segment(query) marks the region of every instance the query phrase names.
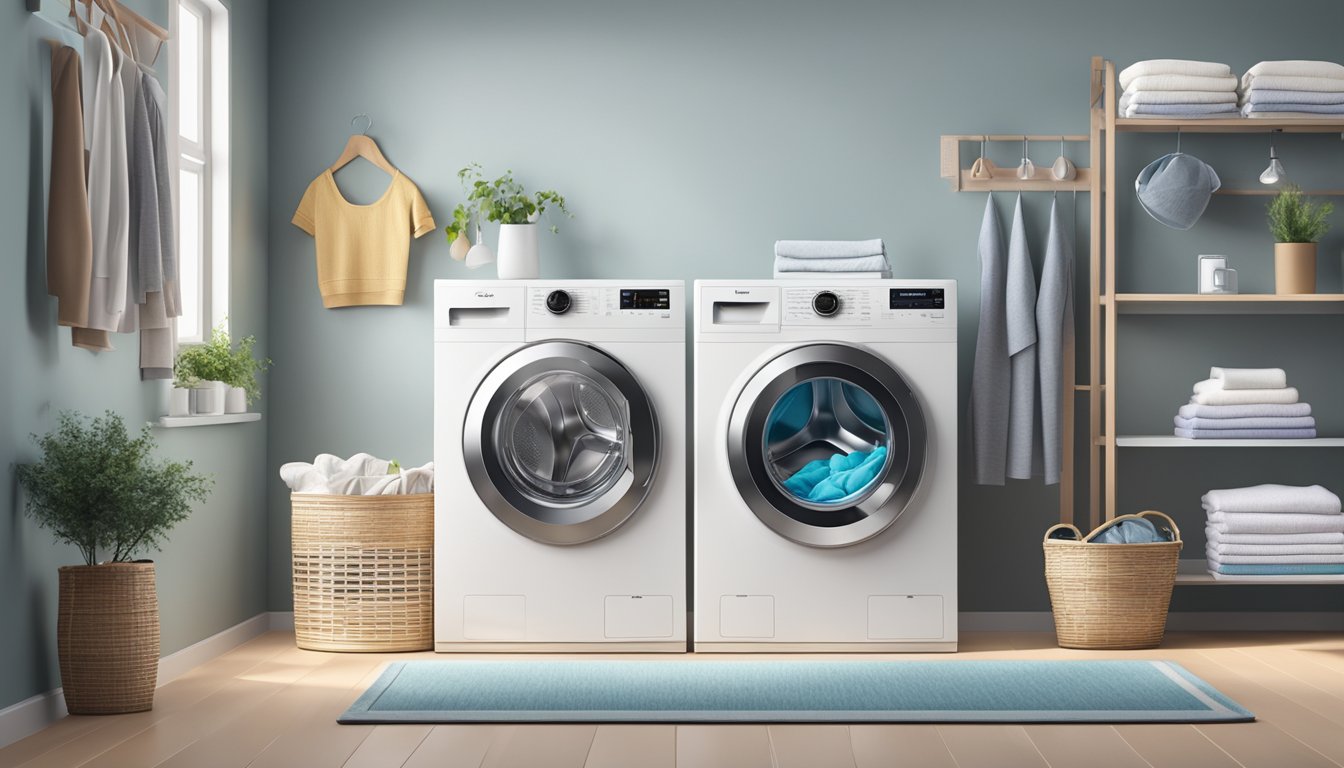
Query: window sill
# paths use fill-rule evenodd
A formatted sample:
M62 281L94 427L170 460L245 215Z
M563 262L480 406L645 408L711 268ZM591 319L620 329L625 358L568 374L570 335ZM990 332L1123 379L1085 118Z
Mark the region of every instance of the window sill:
M232 424L261 421L261 413L247 413L212 415L175 416L161 416L154 426L162 428L176 428Z

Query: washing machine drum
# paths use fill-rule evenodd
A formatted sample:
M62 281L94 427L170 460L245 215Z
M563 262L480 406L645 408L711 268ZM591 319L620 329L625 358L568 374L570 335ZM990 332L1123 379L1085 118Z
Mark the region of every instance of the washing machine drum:
M773 531L797 543L818 547L848 546L870 539L890 527L906 509L920 481L926 461L927 432L924 414L911 388L892 365L862 348L840 344L813 344L795 348L769 361L747 382L732 408L728 430L728 458L735 485L752 512Z
M657 468L659 428L650 398L629 370L605 351L582 342L548 341L527 345L503 360L484 378L468 407L463 439L465 465L476 493L499 520L522 535L547 544L578 544L606 536L630 518L648 494Z

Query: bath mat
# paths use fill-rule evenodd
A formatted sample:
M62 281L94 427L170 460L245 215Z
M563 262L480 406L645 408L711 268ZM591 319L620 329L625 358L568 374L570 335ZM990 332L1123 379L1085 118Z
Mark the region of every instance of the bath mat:
M500 660L413 661L392 663L338 720L342 723L596 722L1002 722L1025 723L1086 722L1230 722L1254 720L1249 712L1174 662L1141 660L1017 661L676 660Z

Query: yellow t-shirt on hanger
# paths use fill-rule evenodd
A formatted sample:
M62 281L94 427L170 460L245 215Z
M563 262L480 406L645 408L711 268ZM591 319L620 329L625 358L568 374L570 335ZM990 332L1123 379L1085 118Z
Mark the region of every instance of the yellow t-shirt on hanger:
M331 170L327 170L310 183L291 222L315 238L318 285L326 308L365 305L399 305L403 303L411 236L418 238L435 229L435 223L423 197L413 182L398 170L381 199L367 205L351 204L338 189Z

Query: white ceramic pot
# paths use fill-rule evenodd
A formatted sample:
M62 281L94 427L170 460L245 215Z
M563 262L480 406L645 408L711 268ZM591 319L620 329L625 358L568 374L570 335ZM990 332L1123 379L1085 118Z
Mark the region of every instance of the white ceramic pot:
M205 381L193 387L193 400L192 411L193 415L222 415L224 411L224 394L225 388L222 382L214 381Z
M539 277L539 264L537 224L501 224L498 245L496 256L498 275L499 279L533 279Z
M239 414L247 412L247 405L246 390L241 387L227 387L224 398L224 412L227 414Z
M177 387L172 387L169 392L168 409L168 415L172 417L181 417L190 415L191 409L191 391L189 388Z

